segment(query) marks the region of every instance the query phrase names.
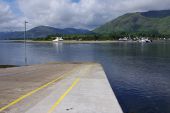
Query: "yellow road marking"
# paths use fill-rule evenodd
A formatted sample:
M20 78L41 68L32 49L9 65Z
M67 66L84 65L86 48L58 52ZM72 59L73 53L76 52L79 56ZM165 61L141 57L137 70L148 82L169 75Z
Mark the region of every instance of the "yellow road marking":
M48 113L52 113L58 105L65 97L66 95L67 97L67 95L79 81L80 79L81 78L77 78L72 84L66 91L54 104L50 109L48 112Z
M0 107L0 112L1 112L6 109L16 104L22 100L26 98L39 91L44 88L45 88L50 85L65 77L67 75L75 70L76 69L74 69L70 71L61 75L59 76L61 77L56 78L58 79L52 80L53 81L47 83L42 86L38 87L37 89L33 90L30 92L24 95L13 101L5 106L1 108Z

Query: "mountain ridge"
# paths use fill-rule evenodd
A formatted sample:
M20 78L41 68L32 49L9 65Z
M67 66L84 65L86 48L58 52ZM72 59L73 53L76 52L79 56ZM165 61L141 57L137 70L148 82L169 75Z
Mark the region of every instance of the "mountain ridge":
M74 34L91 34L92 32L88 30L84 29L68 28L66 28L62 29L49 26L38 26L36 27L35 27L27 31L27 38L32 39L39 38L43 38L48 36L49 35L59 35ZM16 31L14 32L0 32L0 40L13 39L23 39L24 35L24 31Z
M132 33L133 32L142 32L157 33L166 35L170 35L170 10L162 10L160 11L152 11L144 12L128 13L124 15L120 16L117 18L93 30L93 32L98 33L102 33L100 34L107 33L124 32Z

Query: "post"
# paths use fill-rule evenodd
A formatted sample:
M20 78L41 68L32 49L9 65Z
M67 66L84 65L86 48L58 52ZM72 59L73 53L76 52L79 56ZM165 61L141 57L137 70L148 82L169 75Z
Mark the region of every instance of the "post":
M24 42L25 54L25 65L27 65L27 44L26 46L27 42L26 39L27 41L26 36L26 24L29 23L25 21L24 23L25 25L24 38Z

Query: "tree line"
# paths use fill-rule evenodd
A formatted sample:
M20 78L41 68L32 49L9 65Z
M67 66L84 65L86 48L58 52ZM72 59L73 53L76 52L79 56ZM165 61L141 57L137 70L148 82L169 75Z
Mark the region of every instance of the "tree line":
M93 40L118 40L120 38L126 37L130 37L131 39L135 39L136 37L140 38L141 37L147 37L151 39L153 39L166 38L166 39L170 38L170 35L157 33L158 32L113 32L113 33L97 34L98 33L90 34L72 34L64 35L60 34L52 35L48 35L47 37L41 38L36 38L33 40L37 41L35 40L39 41L37 40L42 41L40 40L44 41L42 40L46 41L50 41L55 39L55 37L63 37L64 40L79 40L79 41L83 40L81 41L86 40L88 41Z

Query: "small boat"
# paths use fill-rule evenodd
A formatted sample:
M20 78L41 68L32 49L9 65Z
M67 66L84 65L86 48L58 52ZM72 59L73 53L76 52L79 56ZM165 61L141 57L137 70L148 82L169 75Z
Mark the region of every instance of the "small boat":
M148 39L149 38L144 39L146 38L141 38L143 39L139 40L139 42L144 43L151 43L153 41Z
M56 39L52 41L55 42L63 41L63 38L61 37L56 37Z
M128 41L128 38L126 37L122 38L119 38L119 41Z

